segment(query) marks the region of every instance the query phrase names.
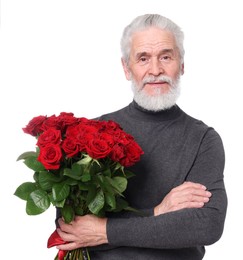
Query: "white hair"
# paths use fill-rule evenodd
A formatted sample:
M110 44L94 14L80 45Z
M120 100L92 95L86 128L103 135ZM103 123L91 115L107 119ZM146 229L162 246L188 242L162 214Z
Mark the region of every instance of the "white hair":
M165 30L170 32L174 35L176 44L179 51L181 64L183 63L184 59L184 49L183 45L184 35L179 26L177 25L169 19L158 14L146 14L137 17L124 29L120 44L121 44L121 48L122 56L127 65L129 64L129 60L131 48L131 43L132 37L135 32L141 31L147 28L152 27L156 27L162 30Z
M170 77L166 76L157 76L159 77L151 76L149 77L144 79L142 83L142 86L138 86L134 79L132 77L131 80L132 84L132 88L134 95L134 99L138 105L150 111L158 111L167 109L175 105L178 98L180 94L180 75L178 75L177 79L173 81ZM161 93L161 89L155 89L154 91L154 95L148 95L144 90L144 85L147 83L155 81L157 82L161 81L166 82L170 85L170 87L167 93Z

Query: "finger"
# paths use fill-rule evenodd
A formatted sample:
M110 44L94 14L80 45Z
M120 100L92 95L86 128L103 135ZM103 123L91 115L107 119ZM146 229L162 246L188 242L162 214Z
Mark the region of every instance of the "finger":
M64 250L66 251L73 250L80 247L84 247L83 245L79 244L78 244L75 242L69 242L69 243L56 246L57 249Z
M186 203L182 203L175 206L171 209L171 211L175 211L188 208L201 208L206 204L202 202L184 202Z
M188 195L187 197L186 195L184 202L200 202L207 203L210 199L210 197L201 196L195 195Z
M62 231L60 228L57 228L57 232L62 239L67 242L74 241L76 238L77 237L73 234Z
M193 198L201 197L202 198L210 198L212 196L211 192L203 190L190 188L186 190L185 189L184 194L185 196L189 196L190 200L192 200L193 202Z
M61 219L58 220L58 221L60 229L65 232L68 233L73 233L73 228L72 224L68 224L66 223Z
M194 189L188 188L190 189L188 189L181 191L177 200L178 203L191 202L204 202L204 203L208 202L210 198L213 195L210 192L202 190Z
M210 192L200 188L194 186L188 185L190 186L184 185L184 188L182 189L173 189L170 193L170 201L173 202L173 206L183 203L188 202L201 202L205 203L209 201L209 199L212 195Z
M172 189L171 192L170 192L174 199L175 198L180 197L186 194L193 194L201 191L204 192L205 192L206 188L205 186L197 183L185 182L184 183Z
M190 188L192 187L185 189L180 192L182 196L185 195L189 194L190 195L194 195L204 197L211 197L212 194L209 191L200 189L192 188Z
M190 188L190 187L192 188L205 190L207 189L206 186L199 183L189 182L191 181L187 181L182 184L178 186L179 190L182 190L186 188Z

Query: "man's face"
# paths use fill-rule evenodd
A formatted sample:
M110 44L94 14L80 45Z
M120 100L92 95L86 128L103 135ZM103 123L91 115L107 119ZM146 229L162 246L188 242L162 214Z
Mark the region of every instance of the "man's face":
M144 98L149 98L153 101L153 98L158 98L169 95L173 88L177 88L178 86L180 75L183 74L183 64L181 64L178 48L176 47L176 43L172 33L153 27L136 33L132 37L130 58L128 67L123 60L123 66L126 77L128 80L132 80L135 95L139 95L140 91ZM164 107L162 104L162 110ZM154 110L159 110L159 106L158 109Z

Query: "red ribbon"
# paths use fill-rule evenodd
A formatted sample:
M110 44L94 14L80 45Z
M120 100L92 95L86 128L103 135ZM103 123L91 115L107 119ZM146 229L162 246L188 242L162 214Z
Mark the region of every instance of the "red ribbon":
M54 246L65 244L68 242L63 241L61 237L59 235L56 230L51 234L51 235L48 240L47 247L50 248ZM58 253L58 260L64 260L65 255L67 254L67 251L63 250L59 250Z

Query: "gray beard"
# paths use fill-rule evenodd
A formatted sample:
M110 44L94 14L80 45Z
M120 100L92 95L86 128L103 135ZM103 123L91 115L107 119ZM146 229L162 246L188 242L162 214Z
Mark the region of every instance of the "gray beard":
M142 87L138 86L134 80L132 79L132 83L131 87L134 94L134 99L138 105L149 111L158 111L168 109L175 105L177 100L180 95L180 74L177 79L174 81L171 80L171 78L165 76L155 77L151 77L144 80L143 83ZM145 84L149 82L153 82L154 81L166 81L170 86L170 90L166 93L161 93L161 89L154 90L154 95L148 95L143 89Z

